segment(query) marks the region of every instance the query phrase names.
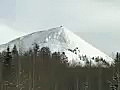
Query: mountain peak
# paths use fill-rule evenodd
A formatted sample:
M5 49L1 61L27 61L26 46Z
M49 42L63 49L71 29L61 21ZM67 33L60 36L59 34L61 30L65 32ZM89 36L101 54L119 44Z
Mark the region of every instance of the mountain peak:
M47 31L62 31L60 30L64 31L69 30L64 26L59 26L57 27L48 29Z
M78 36L76 35L65 27L64 26L60 26L58 27L53 28L46 30L37 32L24 36L14 40L13 41L6 44L0 46L0 51L2 51L6 49L8 45L9 45L12 49L15 43L17 47L21 52L23 52L29 50L31 48L33 48L33 43L37 43L40 47L40 48L45 47L49 47L52 53L53 52L65 52L66 56L67 56L70 63L73 63L73 61L77 63L83 63L81 62L86 63L79 57L83 56L87 56L89 61L91 60L93 65L95 64L94 60L91 58L95 57L95 58L97 57L105 59L107 63L111 64L113 63L113 59L107 55L91 45L91 44L88 43Z

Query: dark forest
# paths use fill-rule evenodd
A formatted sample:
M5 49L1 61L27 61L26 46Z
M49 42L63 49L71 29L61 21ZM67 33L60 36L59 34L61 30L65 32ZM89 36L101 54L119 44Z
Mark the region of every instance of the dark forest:
M50 49L47 47L42 47L40 50L39 47L36 43L33 48L26 52L22 53L20 53L17 49L16 44L11 50L9 47L4 51L0 53L0 90L120 90L120 54L118 53L116 54L115 63L112 65L106 66L108 67L102 67L101 65L95 66L97 67L92 67L89 61L84 67L80 66L70 66L68 62L67 61L67 57L66 57L64 52L60 53L61 52L57 52L51 53Z

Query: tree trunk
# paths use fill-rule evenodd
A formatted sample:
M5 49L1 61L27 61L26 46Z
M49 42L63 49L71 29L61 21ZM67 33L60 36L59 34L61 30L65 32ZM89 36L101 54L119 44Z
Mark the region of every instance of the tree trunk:
M99 75L98 79L99 77L98 82L98 90L102 90L102 77L101 79L102 73L102 69L103 68L99 67L99 71L98 75L99 73L98 77Z

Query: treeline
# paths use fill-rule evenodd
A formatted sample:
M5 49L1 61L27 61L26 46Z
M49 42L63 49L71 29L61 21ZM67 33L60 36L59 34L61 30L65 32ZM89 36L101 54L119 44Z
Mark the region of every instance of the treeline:
M33 49L31 49L28 51L21 54L19 52L15 44L11 50L9 47L9 45L5 52L4 50L1 54L0 52L0 90L120 90L119 70L120 66L120 55L118 52L115 59L115 64L111 66L105 68L100 66L96 67L93 67L90 65L84 67L78 66L74 67L69 65L68 61L67 63L67 58L65 54L65 52L59 53L61 52L57 52L51 53L50 49L47 47L45 47L39 48L39 45L35 43L33 47Z

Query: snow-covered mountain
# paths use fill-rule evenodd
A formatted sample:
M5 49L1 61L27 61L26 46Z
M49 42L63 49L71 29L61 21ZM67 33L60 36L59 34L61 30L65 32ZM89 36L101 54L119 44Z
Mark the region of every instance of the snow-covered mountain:
M106 62L110 64L111 64L115 61L113 59L104 53L94 47L82 39L78 36L74 34L74 33L70 31L66 28L62 26L54 28L47 30L42 31L31 33L33 34L26 35L22 37L16 39L7 43L7 44L0 45L0 51L2 51L6 49L9 44L10 48L13 48L14 44L16 45L19 50L23 52L28 50L33 47L34 42L35 43L39 44L40 47L42 47L46 46L50 48L51 52L57 52L57 51L61 52L65 52L65 53L68 58L69 63L74 64L72 63L77 64L85 65L86 61L85 63L84 58L83 56L87 56L88 61L91 61L92 65L96 65L96 63L94 59L93 58L97 57L105 59Z

